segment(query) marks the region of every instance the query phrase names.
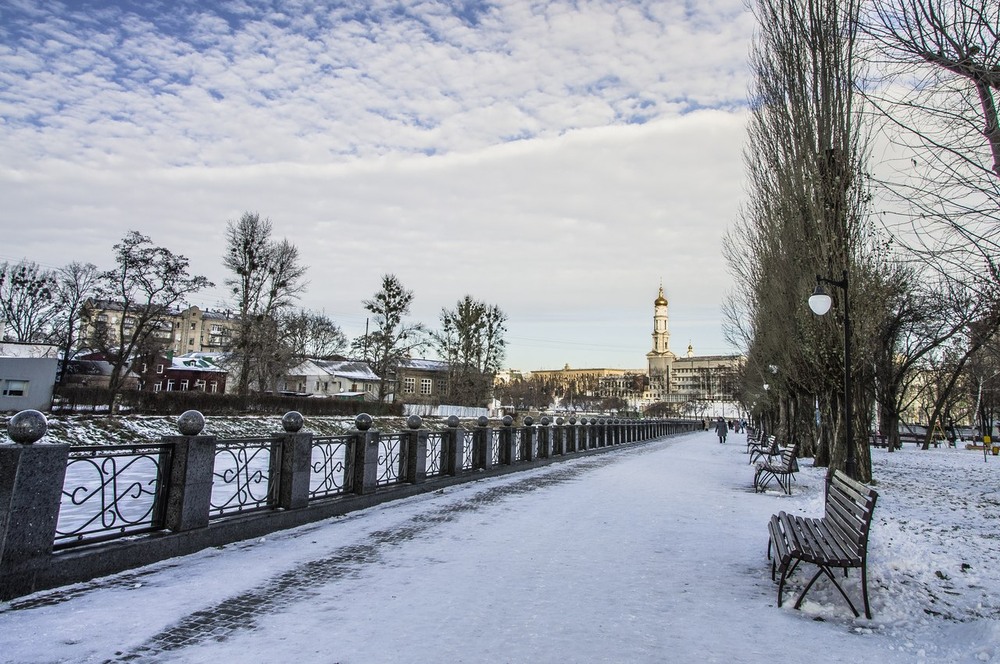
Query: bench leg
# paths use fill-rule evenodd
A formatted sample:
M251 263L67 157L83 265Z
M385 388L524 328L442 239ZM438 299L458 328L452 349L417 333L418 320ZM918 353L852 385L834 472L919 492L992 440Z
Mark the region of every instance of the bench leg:
M819 577L824 574L829 578L848 604L855 617L859 617L860 615L853 603L835 577L826 565L818 565L818 569L799 596L794 606L795 609L800 609L802 603L806 595ZM869 613L866 609L866 617L870 617ZM866 604L867 602L867 594L866 596Z

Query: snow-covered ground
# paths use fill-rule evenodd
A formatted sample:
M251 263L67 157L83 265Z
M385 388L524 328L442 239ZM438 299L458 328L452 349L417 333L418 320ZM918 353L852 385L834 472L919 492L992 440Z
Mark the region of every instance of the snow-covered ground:
M845 603L823 580L811 592L802 611L777 606L766 555L766 519L778 510L820 515L824 470L804 462L792 495L753 494L743 435L732 435L724 446L709 432L699 432L440 491L252 541L215 549L89 583L34 595L3 606L0 616L0 659L4 662L436 662L1000 662L1000 459L961 449L873 451L879 497L870 547L870 577L874 620L854 619ZM853 572L848 591L858 593L857 574ZM806 575L793 575L793 594Z

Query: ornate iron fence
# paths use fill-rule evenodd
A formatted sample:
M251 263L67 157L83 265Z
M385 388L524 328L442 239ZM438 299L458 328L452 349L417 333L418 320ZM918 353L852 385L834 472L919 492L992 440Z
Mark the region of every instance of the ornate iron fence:
M313 437L312 448L309 499L312 500L353 492L353 479L354 437L349 435Z
M242 513L269 508L273 502L276 489L273 469L274 465L273 438L218 439L215 449L214 478L210 503L210 518L216 518L235 513Z
M490 454L492 465L496 466L500 464L501 431L495 428L491 430L490 443Z
M377 487L399 483L403 477L402 466L404 459L403 448L409 434L383 434L379 440Z
M440 431L433 431L428 433L425 471L427 477L439 476L442 472L442 457L444 445L444 439L445 433Z
M54 542L55 548L71 547L161 529L163 525L166 483L163 478L170 469L172 444L153 443L144 445L90 446L72 448L69 454Z
M462 470L472 470L474 466L474 454L473 454L475 435L475 430L461 430L462 458Z

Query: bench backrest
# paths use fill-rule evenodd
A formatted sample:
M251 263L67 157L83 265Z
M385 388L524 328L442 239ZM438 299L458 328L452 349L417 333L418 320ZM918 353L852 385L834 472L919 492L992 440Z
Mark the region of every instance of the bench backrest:
M798 443L794 443L794 444L781 450L781 454L780 467L786 469L790 472L798 472L797 457Z
M829 527L833 530L860 555L866 550L873 512L878 495L876 491L852 479L837 469L828 483L825 507L825 519Z

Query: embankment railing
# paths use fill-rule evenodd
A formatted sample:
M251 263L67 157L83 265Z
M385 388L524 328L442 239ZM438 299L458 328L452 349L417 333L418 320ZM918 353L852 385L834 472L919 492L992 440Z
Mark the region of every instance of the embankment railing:
M443 430L426 430L419 416L409 416L406 431L382 432L372 429L373 419L365 413L356 417L354 430L338 436L316 436L303 430L303 416L291 411L281 419L283 431L267 436L224 440L202 434L206 419L197 411L187 411L178 420L179 435L146 444L74 447L40 442L48 427L43 413L25 410L11 418L7 429L12 442L0 445L0 601L42 589L91 578L206 548L257 536L454 483L524 469L553 460L694 430L700 423L678 420L567 419L542 417L537 427L529 416L517 427L508 415L496 427L484 416L465 429L454 415Z

